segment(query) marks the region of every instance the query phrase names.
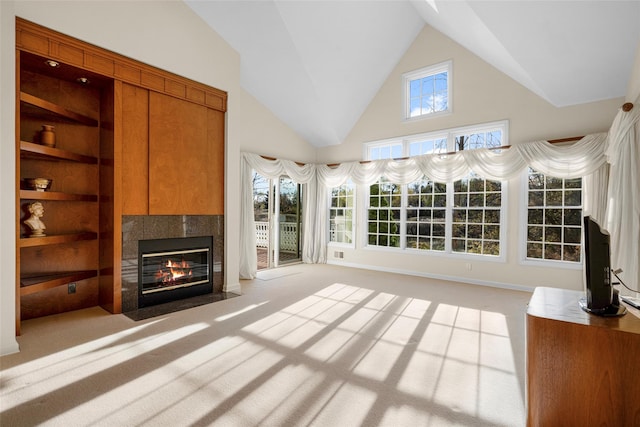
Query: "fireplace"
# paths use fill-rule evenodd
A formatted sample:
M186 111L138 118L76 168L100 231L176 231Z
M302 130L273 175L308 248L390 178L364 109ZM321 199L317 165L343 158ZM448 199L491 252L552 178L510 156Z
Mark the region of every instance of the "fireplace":
M195 237L170 238L143 240L138 241L138 307L145 307L213 292L213 240L211 236Z
M122 303L122 313L135 320L145 319L157 315L185 309L202 300L215 300L219 296L224 295L224 215L128 215L122 217L122 269L121 273ZM205 290L208 294L173 301L174 295L181 297L188 292L201 289L205 284L141 294L141 253L160 252L169 252L181 250L208 247L210 240L214 247L209 252L210 258L209 263L213 271L213 278L209 277L213 287L212 292L207 286ZM143 243L143 250L140 252L140 241L168 241L173 240L187 242L191 238L200 238L206 235L209 241L195 245L185 245L144 248L147 243ZM138 306L141 298L145 299L144 306ZM172 301L165 304L164 299L171 296ZM176 306L175 310L170 310L168 306Z

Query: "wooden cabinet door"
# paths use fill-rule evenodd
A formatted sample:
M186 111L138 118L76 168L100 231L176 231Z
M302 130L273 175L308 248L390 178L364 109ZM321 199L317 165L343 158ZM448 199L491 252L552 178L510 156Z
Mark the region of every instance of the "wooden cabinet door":
M223 172L220 168L220 157L217 151L224 146L223 141L219 141L221 126L211 122L209 108L154 92L150 92L149 97L149 215L204 215L221 214L219 210L222 204L216 200L222 200L217 179L223 177Z
M208 108L208 135L207 133L208 143L213 149L210 166L208 170L210 176L212 188L212 211L208 214L217 215L224 215L224 197L225 143L224 139L225 135L224 131L225 127L225 113Z
M122 210L124 215L149 215L149 210L149 112L149 90L124 83L122 87L122 185Z

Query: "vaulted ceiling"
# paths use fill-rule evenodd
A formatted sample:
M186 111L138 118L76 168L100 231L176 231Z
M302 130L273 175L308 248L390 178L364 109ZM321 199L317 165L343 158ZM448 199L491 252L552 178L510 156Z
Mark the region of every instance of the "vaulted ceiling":
M239 53L241 60L241 85L302 137L317 147L339 144L347 135L388 76L426 23L454 40L552 104L559 107L625 96L640 36L640 1L578 1L390 0L298 0L215 1L184 0L192 9Z

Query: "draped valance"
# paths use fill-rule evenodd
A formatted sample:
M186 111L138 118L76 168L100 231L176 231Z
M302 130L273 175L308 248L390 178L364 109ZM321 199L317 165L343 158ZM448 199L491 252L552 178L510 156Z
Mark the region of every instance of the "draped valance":
M579 177L587 175L598 169L606 162L605 151L606 132L587 136L569 146L561 146L544 141L532 142L501 149L482 149L468 150L446 155L432 154L412 157L401 160L382 160L363 163L359 162L342 163L337 168L324 165L317 165L319 181L330 187L342 184L349 178L356 184L371 185L382 176L397 184L407 184L424 176L436 182L449 182L458 180L473 172L482 178L496 180L508 180L520 174L525 167L530 166L544 174L564 178Z
M390 181L399 184L407 184L417 180L424 176L436 182L449 182L458 180L473 172L482 178L496 180L508 180L520 174L524 168L530 166L544 174L561 178L572 178L590 175L608 161L605 153L607 133L599 133L586 136L573 144L564 146L543 141L530 142L499 149L477 149L445 154L429 154L397 160L390 159L366 162L352 161L333 166L318 164L299 164L289 160L270 160L256 154L244 153L243 157L251 167L265 177L274 178L285 174L298 183L307 183L316 175L319 183L330 188L341 185L349 179L359 185L371 185L383 176Z

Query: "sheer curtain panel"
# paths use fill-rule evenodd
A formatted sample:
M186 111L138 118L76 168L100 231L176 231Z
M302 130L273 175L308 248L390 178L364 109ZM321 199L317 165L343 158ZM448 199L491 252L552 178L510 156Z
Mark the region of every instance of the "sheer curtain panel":
M621 268L623 272L619 275L627 285L637 290L640 286L640 191L638 187L640 179L640 96L630 111L626 112L620 109L613 123L609 133L606 154L610 167L606 216L606 229L610 232L611 242L611 260L613 269Z

